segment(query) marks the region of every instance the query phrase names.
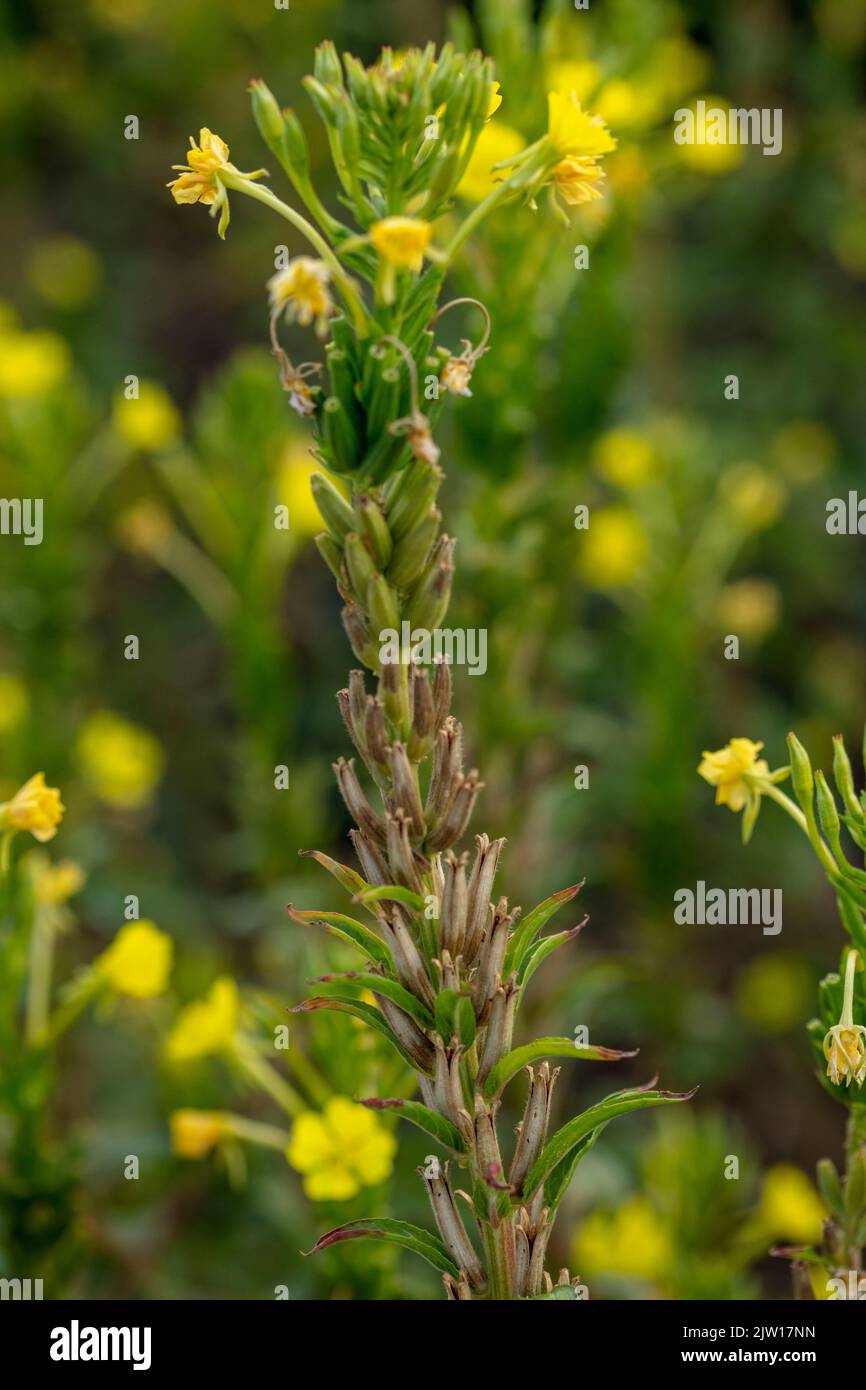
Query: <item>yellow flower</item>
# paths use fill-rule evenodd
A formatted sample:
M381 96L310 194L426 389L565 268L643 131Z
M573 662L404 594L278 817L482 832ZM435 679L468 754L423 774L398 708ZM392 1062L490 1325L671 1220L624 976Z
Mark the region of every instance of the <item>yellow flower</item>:
M132 553L159 554L173 529L170 514L161 504L150 499L142 499L123 512L118 519L116 529L119 538L124 546Z
M177 204L193 204L199 202L209 206L214 203L220 192L216 175L228 162L230 150L226 143L204 126L200 130L198 146L191 136L187 164L171 166L181 172L179 177L167 184Z
M291 320L296 320L303 326L307 326L315 320L318 331L323 335L327 330L327 319L335 307L329 292L330 273L324 262L307 256L301 256L291 260L285 268L277 272L267 283L272 312L276 313L285 308L287 317Z
M229 1131L225 1114L221 1112L186 1109L180 1109L172 1113L169 1120L173 1152L180 1157L193 1160L205 1158Z
M399 216L393 216L373 224L370 230L371 240L379 254L393 267L408 269L417 273L422 269L424 255L429 243L432 230L429 223L421 219Z
M84 776L101 800L113 807L127 811L139 810L149 804L163 773L165 758L160 744L150 732L125 720L111 711L103 710L95 713L87 719L76 740L76 754Z
M770 776L767 761L756 757L764 745L746 738L733 738L723 749L713 752L705 751L698 772L710 785L716 787L715 805L728 805L732 811L739 812L745 807L751 790L750 779Z
M583 110L574 91L553 91L548 94L548 138L562 158L570 157L579 160L598 157L616 148L617 143L600 116L592 116Z
M501 175L494 171L494 166L505 160L511 160L521 153L525 146L525 142L519 132L502 122L496 121L484 126L481 131L457 188L458 195L470 201L480 201L491 192Z
M0 674L0 734L10 732L19 726L28 715L30 706L29 696L25 684L17 677L10 674Z
M717 611L720 624L726 633L735 633L756 642L762 640L777 625L781 609L781 597L777 586L767 580L746 578L726 586L719 596Z
M577 206L600 199L602 195L601 189L597 186L605 177L604 172L593 159L582 160L569 156L558 163L552 172L556 190L569 206Z
M849 1088L853 1079L861 1088L866 1077L866 1027L853 1023L854 981L859 961L858 952L849 950L846 962L843 1003L841 1016L838 1024L830 1028L823 1041L824 1056L827 1061L827 1076L836 1086L844 1082Z
M94 962L95 973L116 993L138 999L151 998L163 992L166 987L171 969L173 954L173 943L170 936L156 928L152 921L143 920L128 923L121 928L112 943Z
M640 1197L633 1197L611 1214L596 1212L582 1224L575 1242L575 1262L584 1274L611 1273L650 1280L663 1276L669 1267L673 1254L670 1238L662 1221L646 1200Z
M54 837L65 809L62 803L59 790L46 786L44 774L40 772L29 779L14 795L11 800L0 805L0 828L13 832L22 830L31 832L35 839L43 844Z
M759 1224L772 1238L810 1244L820 1237L822 1222L827 1215L817 1192L805 1174L793 1165L783 1163L773 1166L765 1176L760 1203L756 1216Z
M205 999L193 1002L181 1011L167 1039L166 1054L170 1061L184 1062L198 1059L222 1050L232 1043L237 1029L239 1012L239 997L237 987L233 979L224 975L215 981Z
M81 890L86 880L86 874L80 865L74 861L66 859L53 864L44 853L35 850L27 859L31 875L34 897L40 904L51 906L61 905Z
M182 418L170 396L159 383L147 381L140 381L138 398L128 399L122 391L115 398L113 409L113 421L114 427L123 440L133 448L150 451L157 451L172 443L180 436L182 429Z
M612 506L593 510L589 527L581 537L580 571L586 581L598 589L617 588L632 582L638 575L646 559L647 551L647 539L644 529L637 517L625 507Z
M655 461L653 446L645 436L627 428L613 428L599 438L593 451L593 461L596 471L608 481L623 488L639 487L649 481L653 474Z
M581 102L587 100L599 85L601 78L601 71L596 64L588 60L560 60L549 64L545 73L548 89L560 92L573 92Z
M375 1185L385 1180L391 1172L396 1145L393 1135L386 1130L373 1112L343 1097L333 1097L326 1104L322 1113L306 1112L295 1121L286 1154L289 1164L304 1176L304 1190L310 1199L316 1201L341 1201L354 1197L361 1187Z
M486 115L488 120L492 117L502 103L502 98L500 90L500 83L497 81L492 81L491 86L489 103Z
M68 346L57 334L47 331L33 332L5 332L0 335L0 398L30 398L45 394L65 380L70 370L71 358Z

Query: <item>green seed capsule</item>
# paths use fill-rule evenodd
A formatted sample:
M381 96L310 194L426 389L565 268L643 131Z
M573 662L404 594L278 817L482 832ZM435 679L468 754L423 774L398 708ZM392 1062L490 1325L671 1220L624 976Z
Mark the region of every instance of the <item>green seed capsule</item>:
M315 536L315 543L320 554L337 580L342 584L342 552L338 543L326 531Z
M336 471L345 473L354 472L360 461L360 441L357 429L350 418L348 411L338 396L330 396L323 402L321 421L325 444L328 448L335 463Z
M371 630L374 636L386 629L399 629L400 621L396 595L383 575L377 574L368 583L366 597L366 608L369 615Z
M437 466L417 462L407 471L408 477L388 506L388 524L395 542L416 525L432 506L443 477L442 472Z
M393 549L393 543L383 511L376 499L366 494L360 494L355 498L354 508L358 523L358 529L380 570L384 570L390 561Z
M347 534L355 528L355 517L351 507L339 491L323 473L313 473L311 480L311 489L314 500L328 529L337 542L342 543Z
M353 532L346 537L345 546L345 556L347 569L351 585L358 602L364 607L369 583L377 573L375 564L368 548L357 534Z
M432 508L421 520L396 543L387 573L389 583L398 590L405 590L415 583L423 572L441 523L441 514L438 509Z

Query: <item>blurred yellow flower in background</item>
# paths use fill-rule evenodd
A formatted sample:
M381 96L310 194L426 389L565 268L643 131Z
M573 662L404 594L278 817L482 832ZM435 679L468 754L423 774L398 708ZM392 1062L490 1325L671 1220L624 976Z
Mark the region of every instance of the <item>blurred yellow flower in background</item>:
M509 160L521 153L525 146L525 141L518 131L501 121L492 121L483 127L457 188L458 195L470 201L480 201L489 194L503 175L501 171L494 173L494 166L504 160Z
M68 345L59 335L50 331L27 332L8 330L0 332L0 399L30 398L46 394L67 379L71 366L71 355Z
M286 1154L289 1164L303 1175L303 1185L307 1196L316 1201L347 1200L356 1195L361 1187L374 1185L386 1180L392 1169L397 1142L373 1112L344 1097L332 1097L321 1112L305 1112L295 1121Z
M815 421L804 420L794 422L778 430L771 443L771 453L774 460L792 482L806 484L822 476L833 465L837 452L837 444L833 433L825 426Z
M112 943L94 962L95 973L116 993L138 999L151 998L163 992L167 985L171 970L173 955L173 942L171 937L158 929L152 921L144 919L126 924L120 929Z
M545 79L548 89L563 92L573 92L579 101L586 101L597 88L601 80L601 70L594 62L587 60L561 60L552 62L545 68Z
M68 859L53 863L44 852L34 851L27 858L35 900L41 904L49 906L61 905L81 890L86 880L85 870L76 862Z
M378 253L393 267L408 269L417 273L422 269L424 256L430 241L432 229L429 223L421 219L399 216L393 216L374 223L370 229L370 238Z
M206 1157L212 1150L229 1133L227 1120L224 1112L189 1109L179 1109L170 1115L169 1121L173 1151L179 1157L196 1160Z
M46 786L44 774L40 772L29 779L14 795L11 800L0 805L0 828L8 832L28 831L42 844L54 837L65 809L58 789Z
M770 472L750 463L744 463L731 466L721 477L719 486L721 495L732 511L737 521L744 527L750 530L763 529L773 524L781 514L785 504L787 493L784 483Z
M651 1280L662 1277L668 1268L674 1253L670 1237L661 1219L645 1199L634 1196L612 1213L595 1212L586 1219L578 1231L574 1244L574 1264L586 1275L609 1273Z
M122 512L116 524L116 532L123 545L132 553L157 554L172 534L173 524L169 511L160 503L148 498L143 498Z
M157 382L143 380L139 383L138 397L130 399L121 391L115 397L112 415L115 430L125 442L133 448L148 451L156 451L166 447L178 439L182 431L182 418L167 391Z
M705 94L691 101L686 109L692 112L695 139L693 143L673 144L678 158L689 168L700 173L712 175L724 175L739 167L745 158L746 145L727 141L727 129L724 140L717 143L708 141L708 118L713 110L725 112L726 116L730 108L726 100L714 95ZM701 107L697 106L699 101L705 104Z
M747 964L738 977L735 987L736 1002L741 1013L755 1028L767 1033L784 1032L805 1022L809 1015L814 987L810 968L801 958L776 952L758 956Z
M746 738L733 738L723 749L712 752L705 751L697 771L703 779L716 788L715 805L728 805L733 812L741 811L747 802L750 789L745 774L770 775L767 761L756 757L764 745Z
M640 520L625 506L611 506L592 510L589 528L580 535L579 569L586 582L599 589L617 588L633 581L639 573L647 557L648 547L646 534Z
M90 302L98 289L102 278L102 263L97 253L83 241L67 234L44 239L36 243L26 262L25 269L27 280L44 302L61 310L76 309Z
M655 470L655 453L651 443L647 437L630 428L613 428L599 438L593 450L592 459L594 468L605 480L625 489L641 486L651 479Z
M132 811L145 807L152 799L164 771L165 756L158 740L148 731L106 709L94 713L86 720L77 737L75 747L76 756L83 775L98 797L107 804L117 809Z
M238 1024L240 1004L237 986L231 977L222 976L215 981L205 999L191 1003L182 1010L171 1030L166 1042L166 1055L170 1061L181 1062L196 1060L220 1051L230 1046L234 1040Z
M314 461L306 444L293 440L287 447L280 461L276 485L277 501L288 508L290 532L301 538L308 538L320 532L325 524L312 493L310 482L313 474L322 472L321 466Z
M756 1223L773 1239L807 1244L820 1239L822 1223L827 1214L817 1191L805 1173L793 1165L782 1163L770 1168L764 1178L759 1205L755 1217Z
M30 707L30 700L26 686L19 678L11 674L3 673L0 677L0 734L11 732L27 719Z
M777 586L770 581L756 578L746 578L725 586L719 595L717 607L717 617L723 630L755 642L761 641L777 626L781 611L781 595Z

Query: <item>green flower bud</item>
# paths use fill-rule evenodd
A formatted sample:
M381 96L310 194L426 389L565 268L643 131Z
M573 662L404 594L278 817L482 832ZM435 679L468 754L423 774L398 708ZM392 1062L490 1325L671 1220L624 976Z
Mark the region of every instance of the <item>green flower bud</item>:
M336 396L329 396L323 403L321 417L321 426L325 445L333 462L335 471L345 473L354 471L360 462L361 448L358 431L342 401Z
M433 508L420 519L412 529L404 534L395 546L390 564L387 570L387 577L392 586L399 590L405 590L416 582L425 568L430 551L438 532L441 521L441 514L438 509Z
M339 583L343 583L342 568L342 551L336 541L325 531L315 536L315 543L320 554Z
M337 541L342 543L347 534L355 528L355 517L351 507L335 486L321 473L313 473L310 484L314 499L323 519L331 534Z
M433 504L443 477L441 470L435 465L416 463L409 467L388 501L387 515L390 531L396 543L429 511Z
M350 583L360 604L365 606L368 585L377 573L375 564L368 548L356 533L350 533L345 540L345 557Z
M833 773L836 786L842 799L848 814L858 819L864 819L863 812L857 797L855 789L851 764L844 744L843 735L834 735Z
M840 832L841 824L835 801L822 770L819 769L815 775L817 809L821 828L834 850L840 850Z
M267 85L261 79L256 79L251 82L249 89L254 120L264 142L279 158L282 153L284 130L284 119L277 102Z
M395 593L381 574L377 574L367 583L366 604L374 637L386 629L400 630L400 616Z
M390 561L393 549L393 543L383 511L378 502L372 497L366 494L359 494L355 500L354 508L358 523L358 529L380 570L384 570Z
M811 812L814 792L814 781L811 763L807 752L794 733L792 732L786 737L791 759L792 782L795 793L802 808Z

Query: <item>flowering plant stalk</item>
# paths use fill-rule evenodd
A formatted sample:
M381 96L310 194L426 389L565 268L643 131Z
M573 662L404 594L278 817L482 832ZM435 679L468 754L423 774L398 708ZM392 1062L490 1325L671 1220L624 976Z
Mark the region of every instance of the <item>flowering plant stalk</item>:
M500 182L441 242L432 224L445 214L486 122L501 101L490 61L446 48L383 53L370 69L324 43L305 86L325 126L352 229L328 213L311 183L305 138L295 112L281 110L263 82L252 84L253 111L259 130L312 220L275 196L259 180L264 171L244 175L229 163L226 143L205 129L171 188L178 202L206 202L227 230L229 193L243 193L269 206L305 236L315 256L299 256L269 281L272 347L291 405L313 425L316 458L343 486L315 474L312 487L326 527L316 541L344 599L343 622L355 655L374 680L355 669L338 698L345 725L379 807L365 789L354 759L335 763L336 782L357 828L350 832L361 872L312 850L367 916L289 909L295 921L321 925L360 953L361 969L320 979L321 991L298 1007L299 1011L342 1010L378 1030L417 1075L420 1100L373 1096L359 1104L391 1111L420 1127L442 1150L423 1170L438 1234L390 1218L351 1221L321 1237L315 1251L361 1237L388 1241L417 1253L441 1272L449 1298L578 1297L569 1271L561 1271L557 1293L544 1260L556 1213L579 1161L617 1115L686 1098L648 1086L618 1091L549 1134L554 1057L613 1062L632 1054L556 1036L514 1047L515 1018L526 987L540 964L581 929L541 936L547 921L579 892L579 883L556 893L524 916L493 890L504 840L478 835L473 859L455 849L467 829L481 783L477 769L464 767L462 728L451 712L451 672L446 660L429 662L433 636L447 614L454 570L454 539L442 532L437 499L443 476L432 428L448 394L468 396L473 372L488 349L488 312L471 297L440 305L445 270L477 225L507 198L521 196L532 205L543 188L571 203L599 196L602 156L616 145L602 121L582 111L573 92L550 94L548 133L503 165ZM322 363L293 364L278 340L282 315L330 335ZM513 1152L504 1157L496 1124L505 1088L526 1069L529 1095ZM470 305L482 316L482 334L456 352L439 340L456 303Z
M817 1170L820 1192L830 1214L818 1246L777 1251L792 1258L795 1287L801 1298L858 1297L857 1284L863 1268L866 1243L866 1099L862 1091L866 1068L866 868L851 862L842 834L866 857L866 791L856 792L852 765L841 734L833 738L832 772L835 794L822 770L814 770L808 753L794 732L788 734L789 763L771 772L767 760L757 757L764 745L745 738L733 738L725 749L705 753L698 772L716 789L716 802L742 814L742 840L748 844L766 797L780 806L808 840L835 895L840 920L849 940L842 953L839 971L827 975L819 985L819 1014L807 1024L821 1084L847 1109L845 1168L841 1176L830 1158L821 1159ZM781 790L780 783L790 778L794 799ZM853 1271L854 1293L849 1289Z

